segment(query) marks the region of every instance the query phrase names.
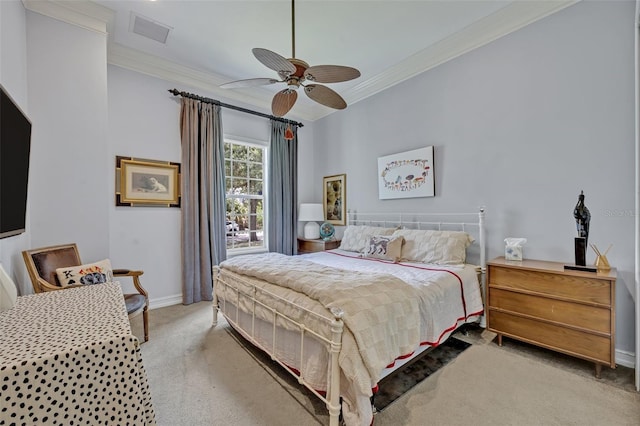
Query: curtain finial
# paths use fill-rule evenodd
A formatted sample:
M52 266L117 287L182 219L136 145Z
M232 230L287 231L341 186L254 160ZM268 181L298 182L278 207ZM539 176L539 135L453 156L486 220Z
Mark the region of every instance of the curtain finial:
M293 140L294 138L294 134L291 128L290 124L288 124L286 129L285 132L284 139L287 140Z

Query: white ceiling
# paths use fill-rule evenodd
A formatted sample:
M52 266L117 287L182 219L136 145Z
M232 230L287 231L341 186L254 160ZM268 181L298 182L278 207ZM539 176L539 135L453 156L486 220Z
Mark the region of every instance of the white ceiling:
M205 90L210 94L245 103L265 112L269 112L272 96L284 87L284 83L244 89L220 89L218 85L234 80L261 77L278 78L275 72L262 65L250 52L253 47L267 48L289 59L292 49L291 0L199 0L138 0L62 1L22 0L28 9L108 34L108 62L174 82L179 90L186 90L185 85ZM355 0L297 0L295 4L295 56L311 65L330 64L351 66L361 70L361 78L348 82L327 84L351 104L356 102L573 4L575 0L524 1L490 0L395 0L377 1ZM171 28L165 45L130 31L132 13ZM286 118L315 120L335 111L309 100L300 90L298 101Z

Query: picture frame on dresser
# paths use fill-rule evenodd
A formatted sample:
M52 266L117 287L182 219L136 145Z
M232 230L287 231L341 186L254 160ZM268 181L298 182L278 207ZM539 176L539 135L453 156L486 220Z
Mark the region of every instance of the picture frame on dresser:
M346 174L337 174L339 175L325 176L323 179L323 195L324 199L323 204L325 221L334 225L344 226L346 223Z

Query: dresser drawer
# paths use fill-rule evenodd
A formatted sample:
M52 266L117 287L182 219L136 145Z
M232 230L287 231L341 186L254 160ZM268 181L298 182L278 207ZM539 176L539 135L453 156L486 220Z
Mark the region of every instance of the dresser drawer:
M555 297L564 298L581 302L598 304L607 306L611 306L611 281L593 278L538 271L532 271L524 269L506 268L489 265L489 284L513 289L539 293L543 295L551 295Z
M490 330L534 344L563 352L572 355L576 355L597 362L601 362L612 366L616 366L612 361L612 348L610 338L579 331L502 312L492 311L490 315Z
M489 301L489 307L509 312L522 314L540 319L597 332L609 334L611 330L611 314L610 309L574 303L494 288L490 290Z

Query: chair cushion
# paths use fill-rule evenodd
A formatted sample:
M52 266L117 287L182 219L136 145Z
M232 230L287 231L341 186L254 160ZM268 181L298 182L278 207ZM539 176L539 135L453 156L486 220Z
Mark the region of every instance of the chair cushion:
M76 266L57 268L56 273L61 286L98 284L113 281L113 276L111 264L109 259L105 259L98 262Z
M146 299L143 295L135 293L137 294L124 294L126 308L129 315L136 312L140 310L146 305Z

